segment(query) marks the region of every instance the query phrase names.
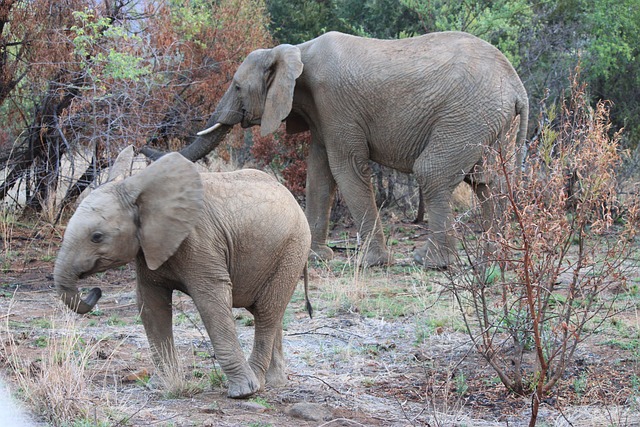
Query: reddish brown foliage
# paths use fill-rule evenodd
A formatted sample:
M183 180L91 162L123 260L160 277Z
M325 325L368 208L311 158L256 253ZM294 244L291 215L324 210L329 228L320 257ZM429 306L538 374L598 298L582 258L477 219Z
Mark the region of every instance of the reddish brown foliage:
M281 174L286 186L295 196L300 197L304 195L307 169L305 159L308 152L308 148L311 137L310 132L306 132L295 134L287 134L282 126L275 134L264 137L260 135L258 131L253 131L253 144L251 152L254 157L261 165L270 167L277 173Z
M158 145L165 149L177 149L187 144L214 109L234 71L248 53L257 48L271 45L264 2L253 0L224 0L213 2L144 2L145 11L140 11L141 3L121 0L107 2L34 0L24 7L25 0L0 0L0 105L6 115L0 125L7 134L5 148L0 156L3 166L11 153L14 166L7 181L0 183L0 199L16 183L29 173L29 168L40 169L32 188L55 187L62 155L70 149L77 153L88 154L91 161L101 169L126 145ZM235 141L242 141L242 131L237 129ZM138 73L129 73L132 61ZM36 155L30 146L42 146ZM12 104L3 103L10 95ZM43 192L40 198L53 193Z

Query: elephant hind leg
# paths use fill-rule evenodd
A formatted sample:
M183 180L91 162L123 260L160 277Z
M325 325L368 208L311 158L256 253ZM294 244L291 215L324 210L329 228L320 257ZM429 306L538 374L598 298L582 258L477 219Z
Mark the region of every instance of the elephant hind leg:
M226 276L213 281L213 286L209 283L198 283L191 287L190 292L211 339L217 359L229 382L228 396L232 398L245 398L258 391L262 385L252 368L247 362L237 337L235 323L232 313L232 285Z
M414 260L429 269L446 269L452 261L452 256L455 252L455 241L452 234L453 218L451 206L451 200L453 189L463 180L463 175L453 173L452 169L456 162L448 158L443 158L445 150L433 150L438 145L434 143L430 151L425 150L414 163L414 173L420 186L426 208L427 218L430 230L430 234L425 245L414 252Z
M285 363L282 344L282 337L283 333L281 328L277 328L276 332L276 336L273 344L273 348L270 365L266 373L266 384L272 387L280 387L285 385L287 381L287 376L285 370Z
M414 260L428 269L440 270L445 269L450 265L452 256L455 249L455 242L451 236L452 220L452 214L450 204L450 194L444 191L440 194L426 199L428 222L430 229L430 234L425 245L414 252Z
M282 323L283 315L275 316L252 309L250 311L254 314L255 324L254 346L248 361L250 366L262 386L266 384L276 387L283 386L286 382L285 362L282 347ZM274 311L279 312L280 308L274 307ZM280 310L284 313L284 307Z
M282 326L285 311L294 291L305 264L308 252L295 247L284 249L273 255L279 260L279 265L264 284L253 306L247 308L254 315L255 325L254 345L249 359L249 363L262 385L281 386L286 383L285 363L282 346L283 335Z
M505 201L498 197L493 197L490 184L482 180L476 179L472 176L465 179L472 187L480 203L482 216L482 227L485 232L490 232L490 230L499 230L503 225L504 219L501 214L505 207L500 205ZM489 239L485 243L483 250L486 257L493 257L490 255L495 253L496 247Z
M274 343L277 334L276 331L279 324L281 328L281 319L280 322L270 316L263 313L254 306L247 308L254 316L254 321L255 327L253 348L248 361L249 365L260 383L261 388L265 386L267 372L271 362Z
M472 179L465 179L471 186L479 201L482 211L482 226L484 231L488 231L493 224L492 223L495 218L495 208L494 204L495 202L491 197L491 191L489 186L486 182L476 181Z

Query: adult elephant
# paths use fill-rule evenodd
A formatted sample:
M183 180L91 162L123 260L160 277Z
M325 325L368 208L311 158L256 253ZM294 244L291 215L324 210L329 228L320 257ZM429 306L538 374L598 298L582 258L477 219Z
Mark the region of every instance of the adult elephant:
M81 314L89 312L101 296L100 288L93 288L83 300L76 285L79 279L135 260L138 306L155 364L164 369L172 369L176 364L172 326L172 293L176 289L191 296L210 337L219 363L229 382L228 396L236 398L249 396L266 384L281 386L286 380L282 341L282 321L286 307L305 268L311 240L309 228L302 209L287 189L263 172L249 169L225 173L198 173L194 164L176 153L171 153L134 175L126 178L116 172L109 182L95 189L80 205L68 223L54 269L54 279L58 293L69 308ZM232 307L246 307L255 317L254 349L247 361L237 339ZM120 170L130 170L132 164L122 160L122 155L134 153L132 148L122 153L115 164L129 164Z
M240 123L244 128L260 124L262 136L275 131L284 119L289 134L310 129L312 138L308 160L306 215L312 231L312 250L319 258L330 259L333 254L327 243L330 209L336 188L340 190L367 246L364 265L386 264L390 259L374 198L369 160L416 176L427 205L428 220L432 233L425 247L416 251L415 258L430 268L447 267L453 242L448 232L452 219L450 200L453 189L463 180L469 182L482 201L488 197L491 177L480 170L486 147L505 140L515 120L519 116L516 147L523 145L528 123L528 101L526 91L514 68L499 50L478 38L462 32L442 32L401 40L377 40L331 32L299 45L285 45L253 51L239 67L231 84L199 137L180 152L193 161L209 153L233 125ZM142 153L156 158L160 153L146 148Z

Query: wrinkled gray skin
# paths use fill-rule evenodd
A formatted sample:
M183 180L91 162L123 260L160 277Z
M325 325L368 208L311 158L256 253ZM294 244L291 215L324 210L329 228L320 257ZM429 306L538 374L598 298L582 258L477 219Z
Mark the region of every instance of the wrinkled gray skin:
M429 268L447 267L453 244L448 232L452 219L450 200L453 189L463 180L469 182L482 202L488 197L491 177L482 173L481 165L486 146L505 142L505 136L519 115L519 126L512 133L517 134L516 147L523 147L528 121L528 101L526 92L516 72L504 55L491 45L469 34L457 32L434 33L414 38L398 40L375 40L331 32L298 46L286 45L252 52L239 67L229 88L219 103L206 127L219 123L223 126L197 139L181 152L193 161L212 150L230 127L238 123L244 128L260 124L262 135L272 133L284 119L289 133L311 130L312 140L308 161L306 213L312 231L312 250L319 258L330 259L333 253L326 243L330 211L336 188L340 190L364 240L369 239L364 265L385 264L391 260L374 199L369 160L416 176L427 206L428 222L433 233L426 246L416 251L415 258ZM485 225L490 223L491 209L485 209ZM146 149L145 154L155 156L159 154Z
M135 260L137 275L137 301L154 360L159 367L170 369L176 364L172 326L172 292L177 289L191 296L211 338L217 359L229 381L228 396L235 398L247 397L257 391L266 383L277 387L286 381L282 348L282 321L284 312L306 263L311 237L304 213L288 190L264 173L256 170L244 170L226 173L198 173L194 164L177 153L171 153L131 177L115 179L93 191L81 204L69 222L55 266L54 275L57 290L68 307L81 314L90 311L100 297L100 290L95 288L83 302L76 287L79 279ZM247 363L237 339L232 307L246 307L255 317L255 337L253 350Z

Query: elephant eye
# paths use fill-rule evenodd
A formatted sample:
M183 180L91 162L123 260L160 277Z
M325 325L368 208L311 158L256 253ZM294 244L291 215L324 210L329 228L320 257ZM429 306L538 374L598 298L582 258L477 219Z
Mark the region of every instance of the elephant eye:
M242 90L241 89L241 88L237 83L235 86L235 90L238 91Z
M104 236L102 232L94 232L91 236L91 241L94 243L100 243L103 239Z

